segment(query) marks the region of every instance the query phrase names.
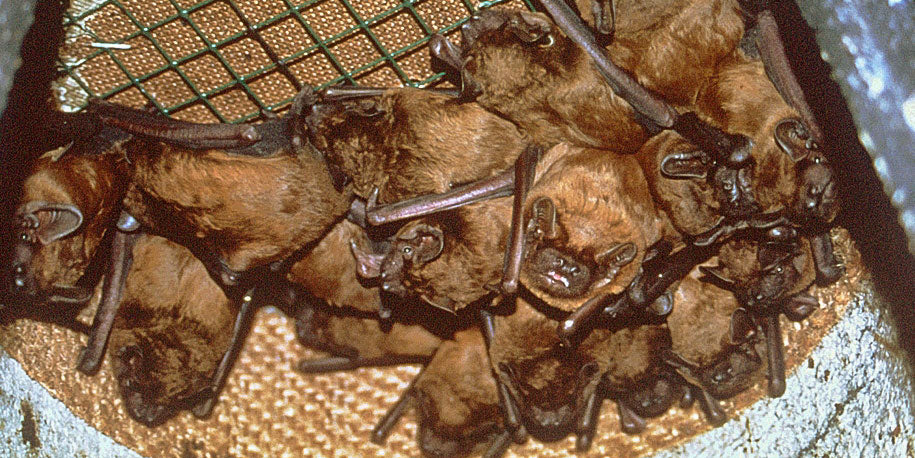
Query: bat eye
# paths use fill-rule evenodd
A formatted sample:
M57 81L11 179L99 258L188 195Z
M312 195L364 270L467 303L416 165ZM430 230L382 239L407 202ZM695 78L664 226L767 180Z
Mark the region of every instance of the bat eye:
M402 250L403 254L408 255L412 255L413 251L413 248L410 246L404 246Z
M576 266L572 266L569 270L572 275L577 274L580 272L580 268Z
M784 270L783 267L780 266L775 269L775 271L776 273L781 274L783 271Z
M23 240L24 241L29 241L30 239L28 235L28 234L23 232L19 234L19 239Z
M553 266L557 267L561 267L564 265L564 261L563 259L559 257L555 257L552 262Z

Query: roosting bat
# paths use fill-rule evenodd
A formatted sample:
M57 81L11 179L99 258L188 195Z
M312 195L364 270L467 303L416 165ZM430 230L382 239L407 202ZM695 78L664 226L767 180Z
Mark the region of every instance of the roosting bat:
M260 124L228 125L191 124L162 118L137 110L101 103L92 104L91 110L107 124L114 125L134 133L138 137L126 146L134 189L125 200L126 209L154 232L178 238L198 254L217 279L227 286L239 284L241 272L284 259L297 250L319 239L348 209L348 197L335 189L334 182L321 155L308 146L298 131L305 128L301 113L309 102L309 92L301 92L287 116L268 120Z
M474 104L456 104L452 96L411 88L385 90L378 96L338 101L328 100L316 106L308 118L312 141L342 173L351 179L354 191L358 196L385 204L423 195L448 191L461 185L494 176L510 167L525 146L521 137L512 124ZM378 224L386 221L374 221L370 224Z
M702 266L701 270L720 286L733 292L742 305L750 312L754 320L760 322L766 337L766 350L768 362L769 390L770 396L777 397L785 391L785 369L779 315L783 313L794 321L803 320L819 307L817 300L806 292L816 279L816 265L810 242L805 238L790 234L784 242L741 240L731 241L723 246L719 254L719 263L715 266Z
M580 146L612 148L621 152L634 152L645 140L649 133L635 120L635 113L627 102L614 93L594 67L591 59L582 49L569 39L543 14L516 11L486 10L464 25L461 61L450 60L461 72L464 96L512 120L533 143L547 148L564 141Z
M88 302L97 278L86 273L91 264L106 270L101 299L86 346L80 355L77 368L84 373L93 373L98 369L120 299L125 277L129 268L132 236L126 233L136 229L136 220L121 211L119 202L128 186L122 146L131 137L118 129L100 126L92 115L79 114L62 118L73 128L74 140L71 145L45 154L34 163L32 173L24 182L20 205L15 216L18 241L14 248L11 269L12 292L14 296L27 297L30 305L43 302L78 305ZM99 249L103 240L110 240L110 249ZM107 265L102 258L104 252L110 252Z
M539 307L519 296L514 312L506 316L484 317L484 334L489 340L489 354L504 400L506 414L506 424L510 430L524 429L543 440L557 440L574 431L579 437L578 448L584 451L590 444L597 413L598 387L605 378L614 386L623 389L634 388L650 379L658 366L660 351L671 344L666 329L658 325L626 327L613 331L606 329L595 329L574 350L562 346L555 332L555 312L543 313Z
M757 350L760 339L753 320L731 292L700 280L702 274L700 268L695 268L673 290L673 312L666 318L673 346L663 354L665 361L685 377L694 390L710 423L721 424L727 417L716 400L729 398L746 389L753 383L762 366L762 360Z
M452 312L462 309L496 292L502 276L503 257L508 237L512 201L508 197L478 203L408 222L394 235L383 253L366 251L362 244L354 244L353 252L360 265L360 273L367 278L378 278L383 290L405 297L416 297L435 307Z
M177 411L205 401L212 395L213 379L222 360L229 347L238 304L228 299L220 287L210 276L204 265L184 247L157 236L141 235L133 248L133 262L127 278L124 292L111 335L109 356L128 413L137 420L148 425L158 424L174 415Z
M120 212L118 202L123 195L127 185L123 175L124 160L120 152L121 144L129 137L107 130L104 134L84 139L76 139L73 144L46 153L35 161L29 174L23 184L18 208L13 219L13 232L17 238L9 267L9 292L16 296L27 298L29 303L60 303L85 304L90 298L94 285L79 284L106 235L112 227ZM86 150L100 148L102 152Z
M395 322L387 330L377 318L348 313L340 308L305 307L297 318L297 333L304 344L332 354L328 357L302 361L299 366L300 371L311 373L353 369L359 367L415 363L422 363L426 366L416 377L397 402L377 424L371 438L374 443L382 444L402 415L411 407L415 407L419 416L417 438L421 450L426 456L441 457L463 456L474 452L487 451L487 456L500 456L510 443L510 438L502 426L495 381L490 371L486 349L479 330L462 325L444 326L438 321L435 333L420 325Z

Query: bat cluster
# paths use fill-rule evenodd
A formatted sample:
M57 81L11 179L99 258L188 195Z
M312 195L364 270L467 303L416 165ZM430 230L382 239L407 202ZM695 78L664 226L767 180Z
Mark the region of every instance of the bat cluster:
M603 400L617 403L623 433L636 434L675 403L697 403L710 423L721 424L727 417L719 403L766 377L771 397L786 390L780 314L799 322L820 307L809 289L834 282L843 272L828 233L839 207L832 169L818 146L821 137L784 63L765 2L748 0L577 0L572 4L543 0L552 17L527 11L484 10L463 25L461 46L437 35L429 42L433 57L451 69L460 90L336 87L317 93L306 87L282 117L266 112L261 123L204 125L173 120L145 111L94 100L83 113L61 116L61 123L73 131L73 143L39 157L25 182L14 222L17 241L7 266L9 302L71 316L90 301L96 284L101 283L101 301L77 369L93 374L107 353L130 416L152 426L187 408L203 418L211 411L258 304L273 304L295 317L298 340L330 356L300 362L299 371L311 373L393 364L423 364L423 369L374 430L371 440L380 444L407 409L417 410L419 447L429 456L498 455L529 436L549 442L575 433L577 450L589 449Z

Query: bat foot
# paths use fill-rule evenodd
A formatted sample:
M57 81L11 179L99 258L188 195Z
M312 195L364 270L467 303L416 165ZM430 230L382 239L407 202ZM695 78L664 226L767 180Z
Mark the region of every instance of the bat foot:
M83 347L80 351L77 361L77 370L82 373L88 375L93 375L97 373L101 364L101 355L99 355L95 352L91 351L88 347Z

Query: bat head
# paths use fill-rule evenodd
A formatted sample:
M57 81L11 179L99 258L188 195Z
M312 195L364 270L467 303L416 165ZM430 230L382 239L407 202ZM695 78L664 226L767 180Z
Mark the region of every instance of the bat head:
M533 83L544 84L553 79L565 80L571 70L567 63L578 57L583 57L584 52L563 34L548 17L542 14L523 11L485 10L472 17L462 28L462 92L465 98L473 98L486 91L486 95L495 97L517 95L521 89Z
M793 201L789 206L789 214L792 220L802 224L828 224L835 218L839 209L838 191L833 171L825 156L811 137L806 126L798 118L785 118L777 123L774 133L774 139L779 148L795 165L789 178L793 178Z
M12 221L15 240L11 258L5 267L8 273L7 288L15 302L84 303L89 300L91 289L77 284L86 271L108 229L119 213L118 200L123 195L126 184L117 170L119 159L112 154L84 155L73 152L59 156L60 151L56 150L44 155L35 162L31 173L24 182L20 202Z
M647 247L658 240L660 236L654 207L642 174L634 160L609 158L605 151L594 156L575 159L568 155L552 163L548 163L557 151L551 151L544 159L545 170L541 172L527 197L525 209L525 257L521 267L520 282L536 296L551 306L566 311L574 310L588 299L600 294L620 294L631 282L637 273Z
M365 279L380 278L382 290L404 298L408 293L404 280L406 271L416 267L420 267L438 257L444 248L444 236L441 230L425 223L415 222L404 226L393 238L383 253L371 253L364 250L354 242L350 244L356 260L359 275Z
M731 242L723 248L719 256L719 265L714 267L700 267L702 271L720 286L732 291L741 303L752 310L768 310L778 307L781 302L798 293L813 283L816 273L809 242L802 238L790 243L764 242L747 241Z

